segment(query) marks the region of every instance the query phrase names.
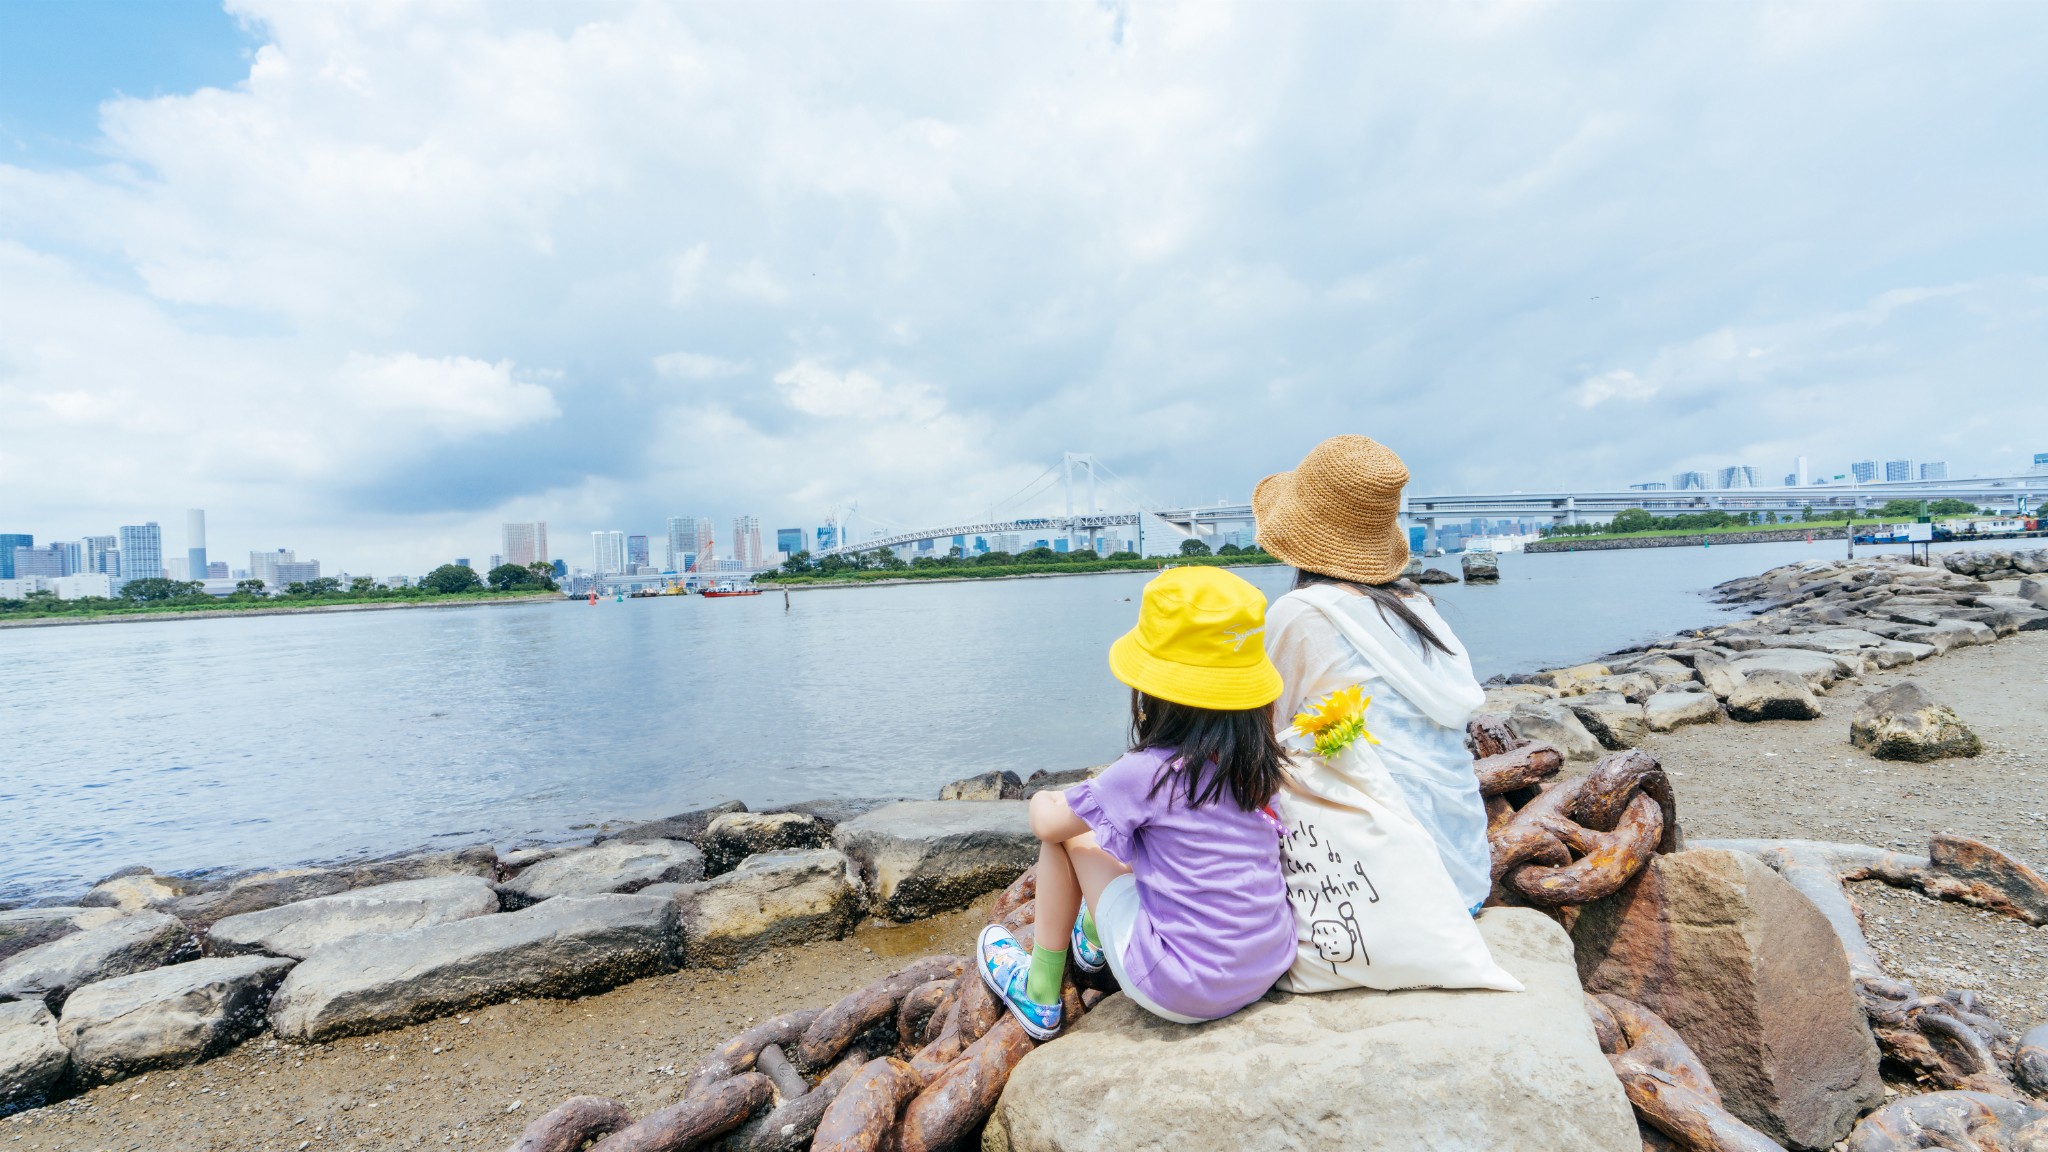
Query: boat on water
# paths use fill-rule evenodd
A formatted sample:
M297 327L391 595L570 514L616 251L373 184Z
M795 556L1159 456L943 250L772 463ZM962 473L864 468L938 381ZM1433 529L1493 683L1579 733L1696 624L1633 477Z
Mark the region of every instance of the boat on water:
M716 598L750 596L759 596L763 590L757 587L737 587L729 583L722 583L714 587L707 588L700 594L706 598Z

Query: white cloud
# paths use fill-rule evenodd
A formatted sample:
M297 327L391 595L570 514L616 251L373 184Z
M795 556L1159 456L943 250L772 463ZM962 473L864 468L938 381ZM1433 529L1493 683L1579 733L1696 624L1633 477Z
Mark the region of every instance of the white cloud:
M732 376L746 371L752 366L747 363L699 353L675 352L654 357L653 364L657 372L666 377L678 380L706 380Z
M384 420L396 420L452 440L485 433L502 433L561 415L551 391L542 385L513 380L510 362L489 363L462 357L425 358L407 352L393 357L353 357L341 370L343 386L361 399L364 407Z

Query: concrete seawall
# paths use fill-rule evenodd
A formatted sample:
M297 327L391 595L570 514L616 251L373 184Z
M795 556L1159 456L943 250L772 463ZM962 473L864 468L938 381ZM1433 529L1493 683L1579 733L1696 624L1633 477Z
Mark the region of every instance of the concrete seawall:
M1845 539L1845 528L1763 530L1739 532L1724 532L1603 539L1559 538L1528 544L1524 552L1541 553L1675 547L1699 547L1704 539L1713 545L1800 541L1810 539Z

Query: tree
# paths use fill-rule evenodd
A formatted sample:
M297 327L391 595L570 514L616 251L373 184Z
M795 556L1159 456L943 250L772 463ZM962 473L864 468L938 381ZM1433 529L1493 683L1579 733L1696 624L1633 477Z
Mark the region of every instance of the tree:
M559 587L555 580L556 574L553 564L543 561L535 561L526 566L530 576L529 583L537 589L552 591L558 591Z
M1628 533L1650 531L1657 527L1657 518L1642 508L1629 508L1617 513L1609 526L1610 530L1617 533Z
M434 593L452 594L478 590L482 585L475 571L467 565L444 564L426 575L420 583Z
M350 593L356 595L367 595L374 591L375 587L374 578L369 576L356 576L351 578L349 589Z
M1210 556L1213 552L1208 544L1198 539L1191 539L1182 542L1179 549L1181 555L1189 557L1197 557Z
M1058 562L1060 558L1059 554L1049 547L1037 546L1020 553L1015 557L1015 562L1021 564L1030 564L1053 563Z
M123 585L120 595L122 599L136 603L164 602L203 593L204 583L171 580L167 578L158 577L132 580Z
M1235 543L1227 542L1215 551L1217 556L1235 556L1240 554L1240 549Z
M1117 551L1110 554L1107 559L1113 561L1129 561L1142 559L1139 553L1132 551Z
M1017 559L1007 552L998 550L984 553L974 561L979 565L998 566L1013 564Z
M1810 504L1803 506L1801 517L1803 522L1811 522L1814 517L1814 507Z
M1981 510L1969 502L1951 498L1945 498L1934 501L1927 505L1927 514L1934 516L1974 515Z
M810 552L806 551L799 551L790 555L781 565L782 572L786 575L794 576L807 574L813 570Z
M1100 559L1098 552L1092 548L1084 548L1066 554L1061 558L1065 562L1093 562Z
M244 579L237 582L236 587L236 594L263 595L265 588L265 582L260 579Z

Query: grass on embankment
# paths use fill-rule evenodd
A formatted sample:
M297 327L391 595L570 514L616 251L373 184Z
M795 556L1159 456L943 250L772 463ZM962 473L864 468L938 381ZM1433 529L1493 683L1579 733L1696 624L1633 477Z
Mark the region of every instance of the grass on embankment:
M503 591L485 590L455 593L437 593L411 589L389 590L383 593L355 594L343 592L324 595L263 597L242 594L221 598L203 595L140 603L94 598L58 602L40 597L28 600L0 600L0 627L19 622L60 622L181 615L281 614L338 607L379 607L398 608L445 605L474 602L500 602L560 597L560 593L521 588Z
M1708 536L1762 532L1838 531L1845 529L1845 522L1841 520L1784 523L1665 529L1630 532L1578 535L1557 534L1542 537L1544 543L1566 543L1584 541ZM1859 527L1869 528L1872 522L1867 521Z
M755 576L755 584L781 586L852 584L925 579L952 580L1028 576L1066 575L1126 571L1153 571L1168 563L1181 566L1232 566L1281 564L1280 560L1266 553L1244 553L1232 555L1191 556L1165 556L1126 560L1101 559L1071 563L1052 562L1023 564L981 565L970 562L940 563L893 569L870 569L826 575L786 575L765 573Z

